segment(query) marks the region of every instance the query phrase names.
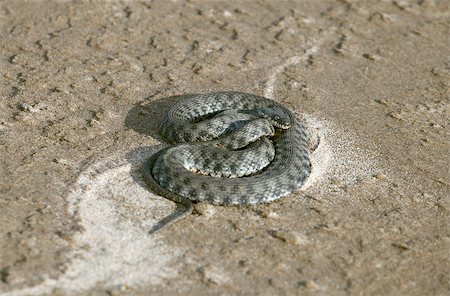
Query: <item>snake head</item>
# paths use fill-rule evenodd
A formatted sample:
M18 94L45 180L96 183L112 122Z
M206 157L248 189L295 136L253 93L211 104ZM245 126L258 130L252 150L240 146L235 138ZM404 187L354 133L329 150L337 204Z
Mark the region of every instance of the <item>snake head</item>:
M256 109L255 109L257 116L265 119L269 121L269 123L273 125L274 127L282 129L289 129L291 125L290 116L280 109L276 108L258 108Z

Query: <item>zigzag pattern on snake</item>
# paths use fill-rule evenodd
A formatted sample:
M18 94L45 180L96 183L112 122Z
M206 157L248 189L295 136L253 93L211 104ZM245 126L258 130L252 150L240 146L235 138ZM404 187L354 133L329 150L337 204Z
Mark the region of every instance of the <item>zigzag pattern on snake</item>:
M270 202L289 194L301 187L310 173L311 168L307 144L307 135L303 125L291 111L275 101L256 95L237 92L220 92L207 94L186 95L182 101L174 105L167 113L162 123L160 131L163 138L174 145L160 151L151 157L144 166L144 178L153 190L171 200L191 207L190 201L208 202L217 205L245 205Z

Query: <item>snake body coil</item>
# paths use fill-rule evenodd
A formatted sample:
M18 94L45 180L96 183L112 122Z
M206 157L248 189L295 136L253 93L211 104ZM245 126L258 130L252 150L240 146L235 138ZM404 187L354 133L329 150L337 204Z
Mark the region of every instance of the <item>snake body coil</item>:
M148 184L159 193L176 202L190 204L188 200L206 202L218 205L245 205L270 202L293 192L302 185L310 173L310 165L305 128L293 113L275 101L257 95L235 92L221 92L208 94L188 95L168 111L162 124L160 132L164 139L175 145L158 152L144 165L144 175Z

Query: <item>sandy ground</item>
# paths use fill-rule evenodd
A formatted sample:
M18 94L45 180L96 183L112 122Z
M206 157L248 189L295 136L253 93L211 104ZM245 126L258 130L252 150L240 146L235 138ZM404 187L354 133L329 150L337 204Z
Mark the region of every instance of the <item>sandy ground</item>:
M448 1L419 0L413 1L115 1L0 1L0 295L354 295L450 295L450 229L448 120L450 92L450 8ZM272 204L249 207L217 207L198 204L196 213L152 236L147 233L155 223L177 209L173 203L148 191L139 172L145 159L164 145L156 133L162 114L171 105L170 95L231 90L263 94L291 108L307 125L311 138L313 173L302 190Z

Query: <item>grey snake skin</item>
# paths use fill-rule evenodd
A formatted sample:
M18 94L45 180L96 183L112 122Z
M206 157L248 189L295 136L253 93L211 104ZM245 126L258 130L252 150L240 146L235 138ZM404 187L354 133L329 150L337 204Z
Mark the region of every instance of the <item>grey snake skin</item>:
M237 92L219 92L206 94L185 95L183 100L171 107L161 124L160 133L166 141L175 145L164 149L153 155L144 165L144 179L151 188L159 194L186 207L183 213L167 217L163 224L179 219L192 211L191 201L205 202L217 205L249 205L259 203L268 203L287 195L301 187L309 175L311 169L305 128L292 112L277 102L257 95Z

